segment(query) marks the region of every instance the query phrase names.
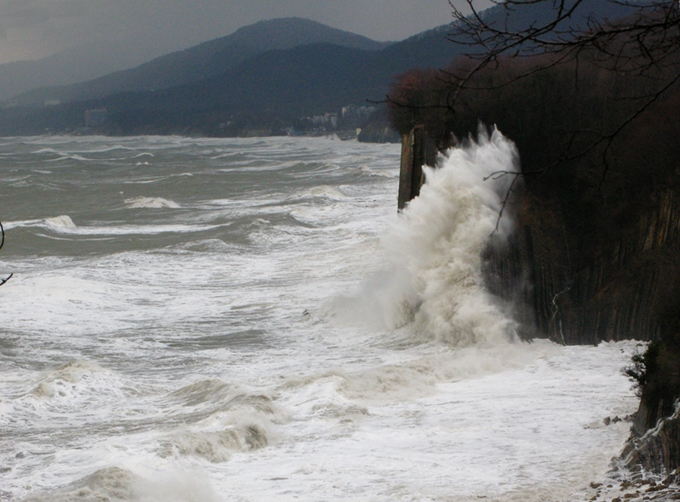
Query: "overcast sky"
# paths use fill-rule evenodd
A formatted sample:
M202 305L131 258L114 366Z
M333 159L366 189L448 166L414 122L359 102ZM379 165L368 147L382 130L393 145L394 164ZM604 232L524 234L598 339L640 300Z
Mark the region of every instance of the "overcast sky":
M448 0L0 0L0 63L24 59L36 59L74 45L96 41L139 41L162 52L185 48L207 40L230 34L240 27L265 19L293 16L312 19L333 27L367 36L376 40L400 40L417 33L452 21Z

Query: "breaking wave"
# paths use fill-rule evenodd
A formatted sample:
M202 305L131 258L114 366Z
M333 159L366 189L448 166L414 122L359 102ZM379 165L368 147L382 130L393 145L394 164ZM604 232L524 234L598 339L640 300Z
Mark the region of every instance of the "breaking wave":
M491 346L515 339L515 323L498 308L483 286L482 275L482 254L493 234L494 242L501 242L509 236L513 228L512 218L502 212L504 199L518 165L518 154L514 144L495 129L490 134L481 126L477 140L469 139L464 145L449 150L438 168L424 167L426 181L420 192L394 221L389 232L382 241L391 264L387 269L372 275L357 296L334 299L328 310L334 315L353 321L359 320L392 329L411 324L425 336L457 345L482 344Z
M139 197L132 199L126 199L125 202L128 208L180 208L181 206L174 201L158 197Z
M67 215L61 215L59 216L45 219L44 224L48 227L56 229L75 229L76 226L72 219Z

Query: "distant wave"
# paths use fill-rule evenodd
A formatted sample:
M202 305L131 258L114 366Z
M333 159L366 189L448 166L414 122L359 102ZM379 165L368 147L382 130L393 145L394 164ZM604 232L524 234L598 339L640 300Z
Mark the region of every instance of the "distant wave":
M321 186L317 186L305 191L301 194L302 198L325 198L333 200L344 200L348 197L340 191L332 187L325 185Z
M128 184L148 184L160 182L171 179L177 177L191 177L194 175L191 173L181 173L162 177L154 178L139 180L132 180L122 182ZM134 164L137 166L152 165L147 162L138 162Z
M69 229L76 229L77 227L69 215L61 215L44 219L27 220L10 222L5 222L3 225L5 230L10 230L15 228L30 227L41 227L59 231L63 231Z
M35 154L49 154L56 155L56 158L48 159L47 162L56 162L64 160L69 160L88 161L92 160L77 154L59 151L52 148L43 148L32 153Z
M164 233L189 233L206 231L218 228L225 225L187 225L179 224L157 225L134 225L112 226L77 226L68 215L63 215L44 219L28 220L2 223L6 231L18 228L41 228L59 234L94 235L103 235L107 236L116 235L154 235Z
M126 199L125 204L130 208L180 208L181 206L174 201L158 197L139 197L132 199Z
M73 229L77 228L75 224L71 218L67 215L60 215L60 216L49 218L43 220L46 225L51 227L55 227L58 229L66 228Z

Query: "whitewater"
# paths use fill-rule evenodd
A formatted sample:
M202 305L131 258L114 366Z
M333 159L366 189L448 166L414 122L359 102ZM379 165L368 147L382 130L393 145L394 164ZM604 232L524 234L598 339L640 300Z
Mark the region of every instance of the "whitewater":
M511 142L495 131L441 157L438 169L429 169L421 195L400 214L396 211L399 147L316 138L50 137L0 138L0 217L7 235L0 257L0 277L15 274L0 290L0 501L114 502L397 501L587 501L595 495L593 483L609 483L627 474L611 462L623 448L638 401L622 370L641 346L636 341L567 347L544 340L520 341L508 309L486 293L480 255L491 239L500 243L514 230L511 213L497 219L509 178L492 174L517 169L518 157Z

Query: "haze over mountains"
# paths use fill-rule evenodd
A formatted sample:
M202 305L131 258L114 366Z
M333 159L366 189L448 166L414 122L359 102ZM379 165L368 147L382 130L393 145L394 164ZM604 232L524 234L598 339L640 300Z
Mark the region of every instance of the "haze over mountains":
M120 92L156 90L185 84L220 74L257 55L270 50L283 50L318 43L324 43L370 51L379 50L391 44L383 42L376 42L365 37L335 29L314 21L298 18L285 18L260 22L242 28L230 35L206 42L185 50L168 54L131 69L120 71L79 84L31 90L14 98L21 104L42 104L46 101L57 100L62 102L97 98ZM0 82L2 79L3 66L0 66Z
M115 134L161 133L219 135L268 134L310 129L312 117L335 115L333 127L356 127L358 116L338 126L337 121L342 107L356 109L383 100L395 76L414 67L444 68L459 54L470 51L470 47L454 44L447 38L456 25L448 24L395 43L383 43L300 18L286 18L261 22L240 29L230 35L152 60L137 67L76 84L34 89L14 97L0 114L0 134L7 135L77 131L85 126L85 110L106 109L106 117L98 123L96 132ZM581 13L573 22L583 24L590 12L599 17L615 18L625 14L625 9L603 0L592 0L581 7ZM530 5L513 19L513 23L524 25L544 19L550 12ZM485 14L505 23L502 9L492 7ZM0 66L0 84L2 78L4 66Z
M29 90L41 87L73 84L89 80L123 69L135 67L148 61L159 54L157 47L149 46L140 47L132 42L105 43L101 42L77 46L42 59L11 62L0 65L0 101L4 101Z

